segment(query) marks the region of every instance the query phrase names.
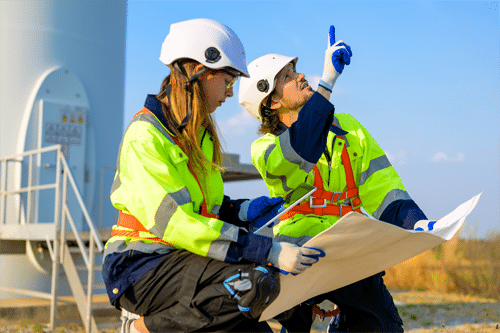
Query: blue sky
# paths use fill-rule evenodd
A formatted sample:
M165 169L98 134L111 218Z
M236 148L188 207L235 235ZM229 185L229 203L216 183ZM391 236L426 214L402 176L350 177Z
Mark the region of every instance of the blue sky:
M161 82L170 71L159 60L161 45L172 23L195 18L211 18L226 24L236 32L244 44L248 63L266 53L277 53L299 57L297 68L315 88L322 73L329 26L336 27L336 37L351 46L354 55L337 82L330 100L335 106L337 113L349 113L363 124L383 148L402 179L409 193L430 219L441 218L457 206L480 192L484 192L475 210L468 218L464 232L466 236L483 237L493 230L500 232L500 77L499 2L483 1L402 2L396 1L383 2L285 1L133 1L128 2L125 103L124 126L141 107L147 93L158 93ZM238 82L234 90L235 95L216 111L215 116L226 143L226 152L240 154L241 163L251 163L250 144L257 139L258 122L249 116L237 102ZM226 193L233 198L260 196L268 193L262 180L226 184Z

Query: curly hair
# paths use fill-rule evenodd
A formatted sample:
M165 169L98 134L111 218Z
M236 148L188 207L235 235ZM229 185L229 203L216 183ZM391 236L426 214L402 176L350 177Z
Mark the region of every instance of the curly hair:
M262 118L262 122L258 130L258 134L265 134L269 133L271 134L275 134L279 126L280 122L279 116L278 115L278 111L273 109L267 108L263 105L262 106L262 112L261 110Z

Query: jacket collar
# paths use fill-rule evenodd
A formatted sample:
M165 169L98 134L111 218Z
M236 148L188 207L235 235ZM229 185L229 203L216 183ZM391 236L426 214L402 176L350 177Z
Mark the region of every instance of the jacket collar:
M332 124L329 129L332 132L338 136L342 136L347 134L350 133L344 130L338 126Z
M168 123L163 113L163 108L162 110L161 102L157 99L155 95L149 94L148 94L144 104L144 107L151 111L157 118L162 124L170 133L174 133L168 125Z
M274 134L275 136L279 136L280 135L288 129L288 128L285 124L280 121L276 130Z
M342 129L339 125L337 126L333 124L332 124L329 129L329 131L333 132L334 134L338 136L342 136L347 134L350 133ZM278 136L287 130L288 128L284 123L280 122L278 125L277 129L274 134L274 135Z

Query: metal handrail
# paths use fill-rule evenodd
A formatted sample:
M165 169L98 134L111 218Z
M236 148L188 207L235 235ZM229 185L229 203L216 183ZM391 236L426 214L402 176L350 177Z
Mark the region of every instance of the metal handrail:
M55 144L57 145L54 145L37 149L26 151L22 153L9 155L10 156L0 157L0 162L9 161L11 160L20 162L19 158L24 157L30 155L32 155L44 153L57 150L61 150L61 145L59 144Z
M67 176L74 193L85 218L86 223L95 242L99 253L104 250L101 240L94 226L81 196L80 192L69 167L62 153L62 146L58 144L51 146L27 151L19 154L15 154L0 158L0 195L2 196L0 202L0 210L2 211L0 215L0 222L1 224L5 223L4 218L5 197L9 195L25 193L49 189L56 189L56 196L59 190L58 179L54 182L56 183L40 185L31 185L31 176L30 178L29 185L15 190L6 191L7 166L7 162L15 161L16 162L21 162L23 157L30 156L30 168L32 165L31 160L31 156L45 153L53 151L57 151L56 164L57 162L56 169L61 163L63 167L63 173ZM75 237L79 237L78 230L73 230ZM69 211L68 205L64 205L61 209ZM30 211L32 207L27 207L28 211ZM60 176L57 172L56 176ZM65 203L67 198L64 198ZM31 174L31 167L29 171Z
M95 252L102 253L104 249L103 244L95 228L67 162L62 152L62 146L60 144L33 150L0 158L0 225L5 224L6 208L6 198L13 195L17 196L27 192L27 222L31 223L32 204L37 200L32 200L33 192L37 193L42 190L55 189L54 206L54 226L56 236L60 229L60 240L47 238L47 243L53 263L52 268L52 290L50 294L24 290L20 292L33 296L42 296L51 300L51 306L50 321L52 326L55 320L55 305L57 300L56 289L58 270L58 263L64 264L64 253L66 241L66 221L68 221L78 246L81 255L88 271L86 303L86 313L82 319L89 333L92 319L92 305ZM39 185L33 185L33 164L40 166L40 155L52 151L56 151L56 175L54 183ZM90 232L88 248L88 254L83 240L71 214L67 201L69 187L73 190ZM28 185L22 188L20 183L16 189L7 189L7 180L10 169L8 162L22 162L28 155ZM17 223L23 224L22 218L16 215ZM38 158L37 162L32 161L34 156ZM53 241L53 248L52 248L49 241Z
M61 154L59 161L63 164L64 168L64 173L68 178L79 203L81 209L83 213L91 234L94 238L97 247L99 251L99 253L104 251L104 248L102 244L102 241L99 236L93 225L92 221L81 196L77 185L72 175L69 167L65 159ZM75 237L77 233L74 232Z
M28 187L19 188L18 190L4 191L3 194L6 195L18 194L27 192L31 191L35 191L49 189L54 189L57 187L55 183L54 184L36 185Z

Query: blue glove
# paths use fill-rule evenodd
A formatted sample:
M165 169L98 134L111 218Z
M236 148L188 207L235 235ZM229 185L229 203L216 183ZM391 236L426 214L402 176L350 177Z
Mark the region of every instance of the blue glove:
M250 221L250 231L254 231L262 226L271 219L283 209L283 199L280 197L274 198L270 198L266 196L262 196L243 203L241 206L239 214L240 219L244 221ZM269 227L273 227L270 224Z
M325 52L325 58L323 75L320 81L319 85L331 92L334 85L338 77L343 71L345 65L349 65L352 54L351 48L341 40L335 43L335 29L332 24L329 31L329 35L327 49Z

